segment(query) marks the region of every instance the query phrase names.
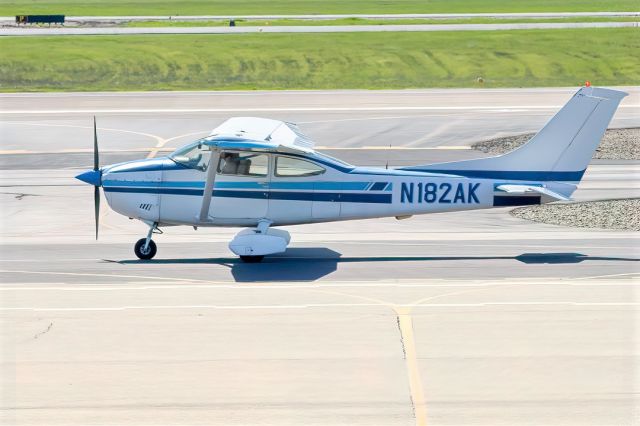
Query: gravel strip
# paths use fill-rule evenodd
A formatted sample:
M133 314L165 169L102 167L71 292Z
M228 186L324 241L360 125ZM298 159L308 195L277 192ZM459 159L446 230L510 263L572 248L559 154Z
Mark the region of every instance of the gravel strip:
M551 204L518 208L509 212L514 216L520 218L543 223L575 227L613 229L619 230L640 231L640 198L582 202L563 204Z
M625 160L640 160L640 128L627 128L623 129L608 129L595 153L593 158L598 159ZM524 134L494 139L475 143L471 147L482 152L494 155L499 155L513 150L519 147L528 141L535 133Z

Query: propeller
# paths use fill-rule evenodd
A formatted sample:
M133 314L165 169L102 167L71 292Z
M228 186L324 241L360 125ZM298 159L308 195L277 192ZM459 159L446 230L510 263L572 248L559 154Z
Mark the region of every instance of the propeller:
M98 240L99 219L100 207L100 190L98 185L94 185L94 206L95 226L95 230L96 240ZM101 174L99 166L99 156L98 143L97 132L96 119L94 115L93 119L94 139L93 171Z
M94 115L93 119L94 141L93 146L94 150L93 161L93 169L84 172L76 176L76 179L91 185L94 186L94 203L95 227L96 241L98 238L99 216L100 206L100 192L99 187L102 186L102 171L99 165L99 154L97 132L96 119Z

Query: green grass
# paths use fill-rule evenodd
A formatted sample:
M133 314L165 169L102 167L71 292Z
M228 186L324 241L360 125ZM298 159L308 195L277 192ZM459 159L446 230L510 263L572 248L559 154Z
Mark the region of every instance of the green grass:
M71 16L90 15L207 15L278 14L340 14L385 13L463 13L486 12L533 12L612 11L636 11L640 9L637 0L507 0L271 0L109 0L3 0L0 4L0 16L10 16L18 14L59 13Z
M540 22L561 23L584 22L634 22L640 20L636 17L576 17L572 18L540 19L541 18L522 19L469 18L453 19L373 19L353 18L318 20L301 19L253 20L247 20L235 19L236 26L310 26L365 25L408 25L431 24L492 24L515 23L535 23ZM194 27L217 26L229 26L229 20L180 21L172 20L158 20L156 21L131 21L125 22L120 26L133 27Z
M637 28L607 29L531 30L486 32L291 34L105 36L0 37L0 91L179 90L265 89L318 89L351 88L386 89L444 87L478 87L477 77L482 76L487 87L577 86L588 80L597 85L640 85L640 39Z

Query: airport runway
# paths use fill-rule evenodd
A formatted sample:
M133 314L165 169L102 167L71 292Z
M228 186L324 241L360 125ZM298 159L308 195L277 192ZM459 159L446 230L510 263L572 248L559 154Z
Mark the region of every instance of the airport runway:
M372 25L282 26L237 26L167 27L33 27L10 27L0 28L0 36L59 36L82 35L130 35L153 34L223 34L227 35L253 33L321 33L390 32L481 31L529 30L536 29L602 28L617 28L638 27L639 22L586 22L582 23L568 22L553 22L549 23L508 23L474 24L421 24L399 25Z
M624 425L636 423L639 406L640 254L637 232L576 229L531 223L510 216L507 209L424 216L402 221L387 219L291 227L292 249L259 265L241 264L225 248L235 230L170 228L156 238L160 252L153 262L136 261L131 246L145 232L142 225L102 209L100 242L93 241L92 188L72 180L79 169L88 166L89 118L98 109L103 150L129 157L162 154L164 149L202 134L230 115L265 115L294 120L333 154L348 153L359 165L378 162L388 139L394 141L392 164L476 154L461 148L483 137L536 130L574 90L550 89L514 91L442 91L279 93L0 95L2 150L0 154L1 249L0 268L1 423L9 425L163 424L212 425L286 424L397 425ZM640 196L640 163L600 161L590 167L575 197L579 200ZM638 91L634 88L615 118L615 126L638 125Z

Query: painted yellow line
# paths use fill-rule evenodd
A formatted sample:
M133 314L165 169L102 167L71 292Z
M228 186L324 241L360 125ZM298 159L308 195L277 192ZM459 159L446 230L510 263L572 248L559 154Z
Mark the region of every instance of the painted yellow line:
M154 158L160 150L162 150L165 144L173 140L204 133L205 134L209 132L205 130L206 131L199 131L182 134L168 139L159 138L156 146L151 150L146 158L149 159Z
M401 307L395 307L394 309L397 314L398 325L401 335L409 382L412 403L417 426L425 426L427 423L427 417L425 397L423 386L418 363L411 313L411 308Z
M389 307L396 313L398 326L401 336L402 347L407 367L410 389L410 395L414 414L417 426L426 426L426 404L417 359L411 314L412 307L394 305L385 301L367 296L351 294L333 290L315 288L313 291L323 293L344 296L362 300L373 303L373 306L378 305Z
M0 155L33 154L72 154L89 153L93 153L93 149L87 149L72 149L52 150L42 151L20 150L0 150ZM152 150L165 151L169 152L175 150L172 148L162 148L150 147L148 148L117 149L103 150L100 151L101 154L108 153L148 152Z

